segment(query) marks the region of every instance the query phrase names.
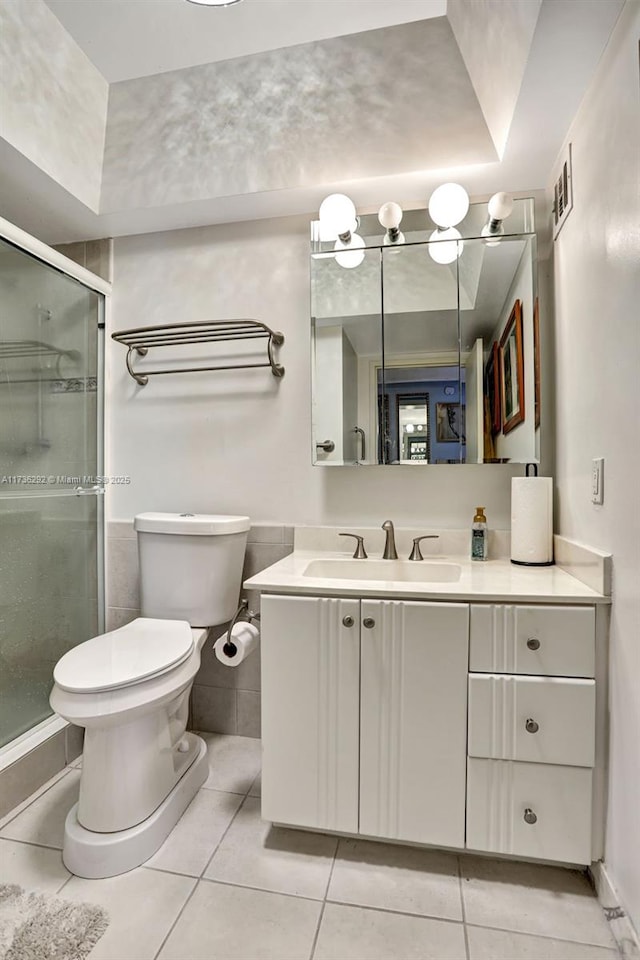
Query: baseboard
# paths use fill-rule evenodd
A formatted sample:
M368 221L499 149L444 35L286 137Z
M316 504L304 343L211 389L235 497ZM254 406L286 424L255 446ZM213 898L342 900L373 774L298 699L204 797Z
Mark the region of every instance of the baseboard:
M632 922L619 903L619 897L603 862L599 861L592 864L589 871L598 899L602 906L610 926L612 934L617 943L624 960L640 960L640 940Z

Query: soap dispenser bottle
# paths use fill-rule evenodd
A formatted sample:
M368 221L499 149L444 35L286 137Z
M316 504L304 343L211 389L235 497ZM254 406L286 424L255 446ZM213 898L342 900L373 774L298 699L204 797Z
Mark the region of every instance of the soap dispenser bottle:
M487 521L484 512L484 507L477 507L472 526L471 551L471 559L481 561L488 559L488 534Z

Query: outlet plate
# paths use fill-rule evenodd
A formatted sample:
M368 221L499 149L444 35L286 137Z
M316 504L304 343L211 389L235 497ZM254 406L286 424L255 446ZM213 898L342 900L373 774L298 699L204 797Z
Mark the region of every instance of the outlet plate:
M592 503L597 504L603 504L604 496L604 490L603 486L604 480L604 458L595 458L592 462Z

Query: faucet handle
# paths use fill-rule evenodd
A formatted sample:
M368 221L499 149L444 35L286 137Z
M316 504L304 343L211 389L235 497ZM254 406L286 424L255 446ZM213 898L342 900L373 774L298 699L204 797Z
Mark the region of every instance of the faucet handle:
M420 548L420 542L425 539L438 539L440 535L424 535L413 539L413 547L410 555L408 559L414 561L419 561L424 560L424 558Z
M353 557L355 559L367 559L367 554L364 547L364 540L363 536L358 535L351 533L343 532L345 533L339 533L339 536L352 537L357 540L357 545Z

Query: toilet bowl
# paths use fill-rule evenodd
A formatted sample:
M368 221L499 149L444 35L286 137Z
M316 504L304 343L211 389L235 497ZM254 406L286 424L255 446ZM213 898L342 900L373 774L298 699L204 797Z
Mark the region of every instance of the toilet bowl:
M68 651L56 665L50 701L53 709L65 719L86 729L79 799L66 818L63 861L72 874L89 878L113 876L139 865L156 852L209 774L204 740L186 731L190 694L209 627L232 619L237 604L249 518L145 513L135 519L139 548L142 607L143 616L118 629L93 638ZM182 618L167 618L167 613L182 613Z

